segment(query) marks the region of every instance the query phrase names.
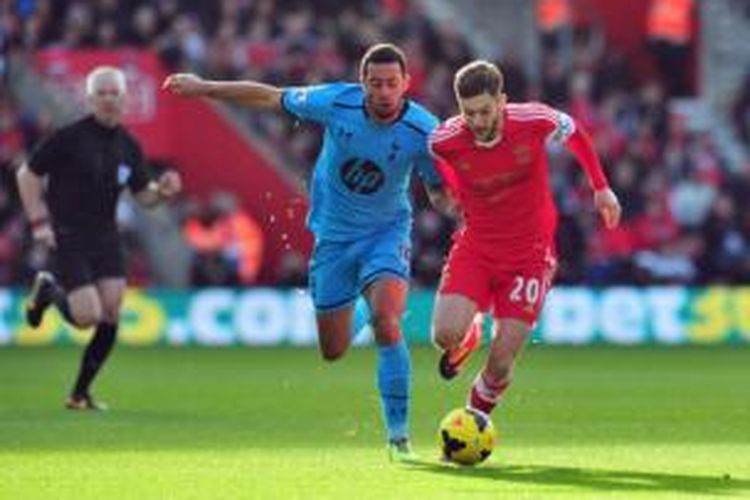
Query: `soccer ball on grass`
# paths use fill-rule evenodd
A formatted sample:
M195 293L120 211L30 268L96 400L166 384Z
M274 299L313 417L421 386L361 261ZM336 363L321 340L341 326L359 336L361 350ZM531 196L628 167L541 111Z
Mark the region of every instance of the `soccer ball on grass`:
M488 416L483 413L471 408L460 408L452 411L445 416L441 422L438 433L438 440L445 460L462 465L474 465L484 461L492 452L496 438L496 433L492 422Z

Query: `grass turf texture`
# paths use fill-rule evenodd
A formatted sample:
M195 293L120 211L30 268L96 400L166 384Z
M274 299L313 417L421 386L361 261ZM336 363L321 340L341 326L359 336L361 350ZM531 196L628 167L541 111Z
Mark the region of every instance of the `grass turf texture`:
M473 469L439 465L435 434L437 423L447 411L462 404L473 373L464 373L449 384L438 379L435 368L437 354L429 348L413 348L415 382L412 424L416 448L424 460L414 466L387 462L374 383L374 349L352 350L342 362L325 365L311 349L118 349L94 391L114 407L107 414L75 413L62 409L62 399L78 363L78 349L0 349L0 499L63 498L526 498L625 498L750 496L750 348L557 348L532 346L526 353L504 406L493 416L501 441L487 464ZM473 359L471 372L475 371L482 359Z

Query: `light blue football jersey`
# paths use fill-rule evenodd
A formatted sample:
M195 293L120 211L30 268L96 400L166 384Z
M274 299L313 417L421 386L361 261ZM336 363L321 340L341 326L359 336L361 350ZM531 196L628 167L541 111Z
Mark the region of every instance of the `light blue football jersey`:
M407 234L411 227L411 205L409 189L412 172L416 170L426 185L441 186L441 181L428 150L427 142L428 134L438 125L438 119L419 104L407 99L401 117L388 124L379 124L369 118L366 111L364 90L360 84L335 83L313 86L285 88L281 103L287 111L299 119L317 122L324 127L323 144L313 172L310 189L310 212L308 216L308 225L318 241L353 241L390 228L401 228Z

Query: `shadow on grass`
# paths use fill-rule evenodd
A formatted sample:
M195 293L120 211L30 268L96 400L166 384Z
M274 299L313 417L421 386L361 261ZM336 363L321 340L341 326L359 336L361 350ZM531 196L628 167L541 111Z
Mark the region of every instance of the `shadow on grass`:
M596 491L671 492L698 494L743 494L750 493L750 480L728 476L708 476L645 472L630 470L616 470L536 465L509 465L489 464L475 468L420 461L408 465L412 469L428 473L516 483L550 486L567 486L585 488Z

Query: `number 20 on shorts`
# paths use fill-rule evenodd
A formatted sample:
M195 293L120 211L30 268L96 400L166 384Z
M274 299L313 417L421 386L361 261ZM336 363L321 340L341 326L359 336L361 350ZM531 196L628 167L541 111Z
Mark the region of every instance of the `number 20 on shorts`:
M542 285L538 278L525 278L522 276L514 276L513 285L509 297L511 302L525 302L529 304L536 304L542 294L543 294Z

